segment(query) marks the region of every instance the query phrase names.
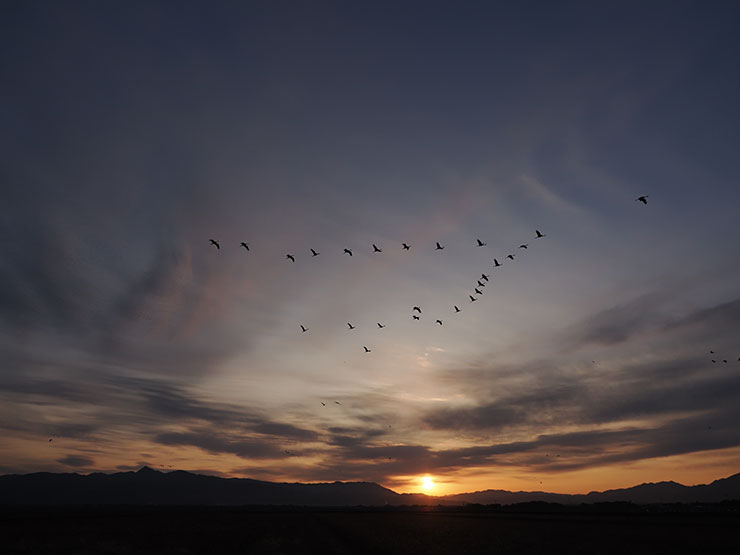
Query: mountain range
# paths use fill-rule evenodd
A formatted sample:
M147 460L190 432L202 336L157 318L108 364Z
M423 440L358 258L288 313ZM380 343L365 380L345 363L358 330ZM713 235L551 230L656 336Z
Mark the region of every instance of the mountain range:
M490 490L443 496L430 496L422 494L400 494L372 482L342 482L307 484L297 483L280 483L238 478L225 478L196 474L184 471L161 472L145 466L135 472L78 474L74 473L39 473L0 476L0 505L205 505L209 506L238 505L285 505L318 507L367 506L498 504L504 505L536 501L566 504L613 502L652 503L710 503L740 499L740 473L705 485L686 486L672 481L640 484L634 487L573 495L542 492Z

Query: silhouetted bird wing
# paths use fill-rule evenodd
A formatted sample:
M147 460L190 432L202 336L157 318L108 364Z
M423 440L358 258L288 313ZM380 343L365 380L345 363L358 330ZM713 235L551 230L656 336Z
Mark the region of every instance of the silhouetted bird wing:
M347 323L347 324L350 330L351 329L355 329L355 325L354 327L351 323Z
M528 248L528 244L523 244L518 247L521 249L526 249Z
M437 319L436 322L437 323L440 325L443 325L443 322L439 319Z
M545 237L545 234L543 234L538 230L536 230L536 238L540 238Z
M454 308L456 313L461 311L455 304Z
M422 311L419 306L414 306L412 310L417 312L422 313Z
M250 249L247 243L245 242L241 242L240 245L246 249L248 252Z
M345 253L351 256L353 255L352 251L349 249L346 248L342 251Z
M512 259L510 260L514 260L514 256L516 255L510 254L506 256L508 257L506 258Z
M497 261L498 260L494 258L493 261L494 259L494 267L499 267L501 264Z
M292 261L293 262L295 262L295 259L293 255L289 254L287 254L286 257L286 259L288 259Z
M637 201L641 202L646 205L647 203L647 199L649 195L644 195L635 199L635 201Z
M436 243L436 250L441 250L445 248L439 244L441 243L437 242Z
M214 245L216 248L220 250L220 246L219 242L213 239L210 239L210 243Z
M310 250L312 254L313 257L314 255L314 257L319 255L320 253L316 251L312 248Z
M486 243L482 242L480 239L476 239L478 248L479 247L486 246Z
M382 252L382 249L378 248L374 243L373 246L373 252Z
M366 353L368 353L372 351L365 346L363 346L364 349Z
M402 243L402 246L404 250L409 250L410 248L410 246L408 244L404 243Z
M471 301L471 302L475 302L476 301L476 297L475 299L472 295L469 295L469 297Z

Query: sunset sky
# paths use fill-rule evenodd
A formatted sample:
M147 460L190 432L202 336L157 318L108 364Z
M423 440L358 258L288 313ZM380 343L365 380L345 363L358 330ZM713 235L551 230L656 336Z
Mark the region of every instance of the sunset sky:
M734 2L143 2L9 1L0 12L0 473L121 471L148 466L277 481L374 481L400 492L456 493L490 488L578 493L662 480L702 484L740 471L740 4Z

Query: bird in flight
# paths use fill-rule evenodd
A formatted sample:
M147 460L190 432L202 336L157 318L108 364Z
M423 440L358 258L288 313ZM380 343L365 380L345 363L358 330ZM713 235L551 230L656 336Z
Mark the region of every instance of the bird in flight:
M316 251L312 248L310 250L312 254L313 257L318 256L320 253Z
M353 256L352 250L347 248L346 248L342 251L345 253L349 255L349 256Z
M479 280L478 279L477 283L479 287L485 287L485 283L484 283Z
M245 242L241 242L240 244L244 249L245 247L246 251L250 251L249 245Z
M494 258L493 260L494 262L494 267L498 267L502 265L497 261L498 260Z
M422 311L419 306L414 306L412 309L412 311L417 311L418 313L422 313Z
M489 277L491 276L485 274L481 274L481 279L485 280L486 282L489 281Z
M436 323L437 323L441 326L442 324L443 326L443 324L442 320L438 319L437 318Z
M406 243L402 243L402 248L405 250L409 250L410 248L411 247L407 244Z
M357 327L355 326L354 326L350 323L348 322L347 324L350 330L353 330Z
M482 296L483 292L477 288L474 288L475 293Z
M469 295L469 297L471 301L471 302L475 302L477 299L471 295Z
M307 332L310 329L302 325L300 325L302 332L303 333Z
M515 255L511 254L510 254L506 256L508 257L506 258L512 259L510 260L514 260Z
M335 404L340 405L342 404L338 401L334 401Z
M456 313L461 312L461 310L457 307L459 306L454 305L454 308Z
M378 322L377 325L380 329L384 328L387 326L385 325L384 325Z
M479 247L485 246L488 244L483 242L478 238L476 239L477 243L478 248Z
M647 199L649 195L644 195L635 199L635 201L637 201L641 202L646 205L647 205Z
M321 402L322 406L326 406L327 405L323 402Z
M366 353L370 353L372 351L369 349L365 346L363 346L365 354Z
M288 259L292 261L293 262L295 262L295 257L291 254L286 254L286 259Z
M412 318L415 320L420 320L420 317L414 314L413 316L412 314Z
M541 238L546 236L547 235L543 234L538 230L536 230L536 238Z
M436 242L436 249L434 250L442 250L446 247L440 245L440 243L438 242Z
M374 244L373 245L373 252L377 252L378 253L382 252L382 249L381 249Z
M213 239L210 239L210 243L214 245L218 250L220 250L220 246L219 242Z
M523 244L518 247L521 249L526 249L528 248L528 244Z

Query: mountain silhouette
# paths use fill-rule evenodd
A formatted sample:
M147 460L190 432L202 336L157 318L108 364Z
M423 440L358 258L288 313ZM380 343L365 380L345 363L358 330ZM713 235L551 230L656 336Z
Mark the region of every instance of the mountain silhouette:
M319 507L404 505L421 505L510 504L537 501L565 504L593 503L623 501L636 503L715 502L740 498L740 473L707 485L686 486L673 482L648 483L629 488L575 495L540 492L513 492L502 490L490 490L436 497L422 494L400 494L372 482L341 482L308 484L296 483L279 483L240 478L221 478L182 471L160 472L145 466L135 472L78 474L74 473L38 473L0 476L0 503L7 505L284 505Z

